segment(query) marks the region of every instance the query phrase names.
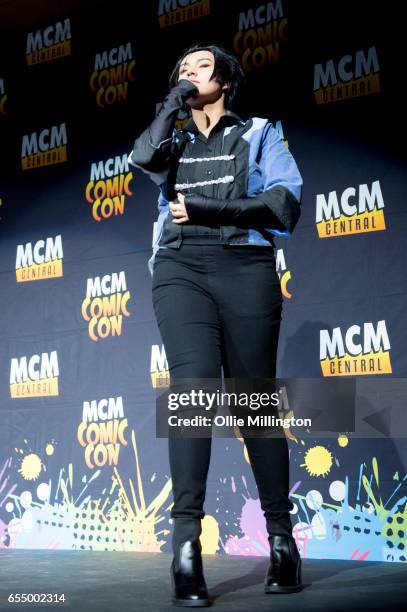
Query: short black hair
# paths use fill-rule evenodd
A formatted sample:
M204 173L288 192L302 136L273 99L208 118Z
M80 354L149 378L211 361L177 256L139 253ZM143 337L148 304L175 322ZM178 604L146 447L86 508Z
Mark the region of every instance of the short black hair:
M206 44L204 41L193 45L184 50L171 73L169 79L169 83L170 89L176 85L179 79L179 69L183 59L189 54L196 51L207 50L213 53L215 62L214 70L211 79L214 78L222 85L226 83L230 83L229 89L224 92L225 98L225 108L230 109L233 107L233 102L239 89L246 83L245 75L242 69L238 59L233 53L221 45L215 44Z

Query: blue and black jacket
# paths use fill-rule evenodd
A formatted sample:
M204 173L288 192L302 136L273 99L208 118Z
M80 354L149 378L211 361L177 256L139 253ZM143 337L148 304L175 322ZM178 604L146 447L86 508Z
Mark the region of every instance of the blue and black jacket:
M128 158L129 163L145 172L160 189L158 200L158 217L155 227L153 246L153 256L148 263L152 274L155 254L159 248L179 248L183 239L183 227L192 224L202 232L213 232L215 227L223 244L274 246L273 235L291 235L300 216L301 204L302 179L295 160L271 122L264 118L254 117L244 120L228 109L220 119L207 138L200 132L192 119L181 129L174 129L176 103L168 96L165 100L161 111L167 121L163 130L163 120L158 124L160 112L154 122L136 139L133 149ZM184 194L186 207L190 221L185 224L173 223L168 203L175 198L178 191ZM184 79L185 92L192 84Z

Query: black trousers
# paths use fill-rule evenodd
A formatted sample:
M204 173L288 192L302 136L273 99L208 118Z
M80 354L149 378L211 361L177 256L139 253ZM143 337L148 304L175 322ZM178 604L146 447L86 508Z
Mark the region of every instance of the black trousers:
M154 262L152 292L155 315L165 349L171 378L221 378L221 366L225 378L243 377L272 378L276 376L276 360L282 309L282 297L273 248L258 246L226 246L219 244L208 245L184 244L178 249L159 249ZM247 437L243 435L258 491L269 535L292 535L292 526L289 512L294 506L288 497L289 487L289 462L288 445L285 436L272 438ZM204 507L207 477L210 461L212 438L169 438L169 457L174 500L170 516L175 519L201 519L205 516Z

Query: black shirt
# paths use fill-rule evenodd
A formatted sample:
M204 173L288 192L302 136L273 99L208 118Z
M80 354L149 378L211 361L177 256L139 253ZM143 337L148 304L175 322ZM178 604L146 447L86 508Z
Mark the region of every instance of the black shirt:
M243 122L237 114L227 110L213 127L207 137L198 129L193 119L189 120L184 129L194 135L194 141L188 147L181 159L189 159L190 163L180 163L176 178L176 185L183 187L175 190L188 194L188 183L195 183L198 177L202 187L210 188L211 181L219 174L219 165L225 162L221 159L216 159L222 156L222 138L225 127ZM185 222L180 225L183 244L203 244L226 243L226 238L222 234L220 227L212 227ZM213 162L204 163L205 174L203 177L199 161L191 161L197 158L209 160L214 157ZM192 187L191 192L197 190Z

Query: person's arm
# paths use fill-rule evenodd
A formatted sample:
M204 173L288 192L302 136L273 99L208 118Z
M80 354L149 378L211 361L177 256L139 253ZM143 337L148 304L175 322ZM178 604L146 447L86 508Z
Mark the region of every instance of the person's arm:
M291 234L300 216L300 212L302 179L294 159L283 143L282 139L270 123L265 127L262 139L260 165L264 179L264 191L253 197L225 200L210 198L193 193L185 195L185 205L190 221L198 224L233 225L244 228L258 226L268 229L274 229L286 235Z
M272 208L264 203L260 196L236 199L216 199L197 194L186 194L184 200L190 223L216 226L229 225L245 228L256 226L277 229L284 233L287 228L274 213ZM270 203L277 208L283 208L289 198L293 198L293 206L297 200L283 187L277 186L272 188L267 196Z
M171 152L173 129L179 110L184 106L186 100L190 97L194 97L199 91L197 87L190 81L186 79L181 79L171 90L162 103L152 123L136 138L132 151L128 157L128 162L133 165L145 171L149 174L151 179L159 185L163 182L164 175L168 168Z

